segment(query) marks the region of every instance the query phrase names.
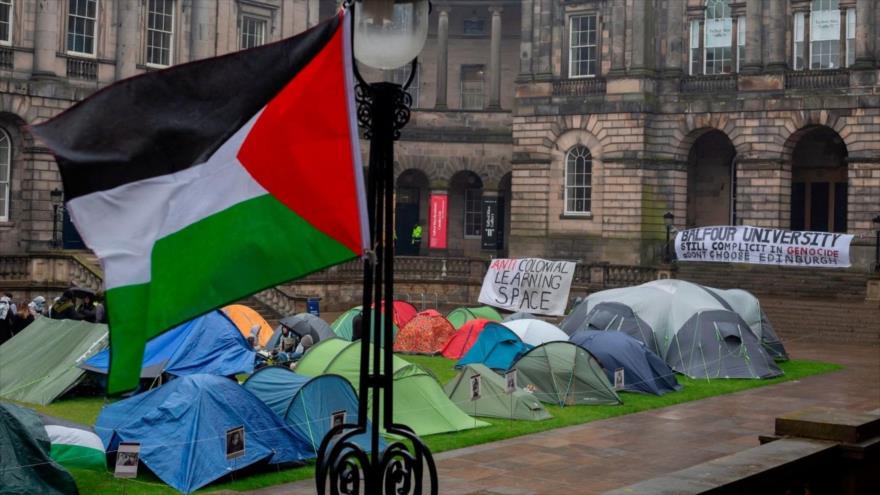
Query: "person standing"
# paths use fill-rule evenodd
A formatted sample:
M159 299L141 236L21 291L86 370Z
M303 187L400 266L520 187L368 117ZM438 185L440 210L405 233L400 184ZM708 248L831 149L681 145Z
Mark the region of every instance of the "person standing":
M417 254L419 253L422 239L422 228L420 224L416 224L413 228L411 235L412 243L414 247L415 253Z
M13 334L13 324L15 316L12 310L12 305L11 298L7 296L2 296L0 299L0 344L12 338Z
M12 322L12 337L22 331L35 320L35 316L32 312L29 305L22 305L19 309L15 316L14 320Z
M75 306L75 298L72 291L67 290L55 301L51 308L50 317L59 320L64 319L81 320L80 316Z

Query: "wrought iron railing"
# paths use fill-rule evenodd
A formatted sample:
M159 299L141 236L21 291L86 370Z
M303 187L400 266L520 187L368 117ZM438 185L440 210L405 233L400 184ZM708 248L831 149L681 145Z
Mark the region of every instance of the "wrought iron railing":
M12 49L7 47L0 47L0 69L14 69L14 53Z
M67 76L72 78L88 80L97 80L97 76L98 66L97 61L89 59L73 58L67 58Z
M728 92L737 90L737 74L725 74L723 75L693 76L682 78L680 84L680 93L705 93Z
M584 96L601 94L605 94L606 90L606 80L602 78L585 78L581 79L570 79L555 81L553 83L553 96Z
M799 89L810 90L821 89L846 88L850 86L850 72L844 68L837 70L788 71L785 75L785 89Z

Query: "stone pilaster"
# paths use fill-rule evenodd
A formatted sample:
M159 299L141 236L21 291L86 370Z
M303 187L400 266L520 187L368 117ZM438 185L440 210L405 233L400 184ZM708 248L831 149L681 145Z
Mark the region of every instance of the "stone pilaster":
M138 50L138 35L139 31L138 18L141 3L137 0L118 0L116 4L116 23L117 27L115 79L118 80L133 76L137 73Z
M196 60L211 57L216 55L215 37L216 25L216 20L214 16L214 11L216 7L216 2L209 0L192 0L191 15L190 50L191 60Z
M59 22L61 3L56 0L39 0L36 5L36 18L34 38L34 59L33 76L55 76L56 54L58 50Z
M744 159L737 162L736 209L737 217L741 224L764 227L785 228L790 228L791 165L778 160L764 159Z
M532 27L533 19L532 19L534 7L533 0L522 0L521 13L521 28L520 51L520 75L530 74L532 70L531 62L532 50Z
M625 34L625 19L626 15L625 0L614 0L612 10L611 27L612 25L611 42L611 67L609 75L619 75L625 72L625 51L626 47Z
M655 21L653 7L653 2L648 0L634 2L634 7L631 18L632 26L632 39L631 44L632 48L631 71L634 75L639 75L649 73L653 71L653 64L654 40L653 33Z
M856 26L855 49L855 61L852 68L857 69L870 69L874 68L877 61L874 54L877 33L876 32L878 28L872 20L875 19L876 14L873 10L878 8L874 0L858 0L856 6Z
M447 89L448 67L448 11L444 9L439 12L438 21L437 50L437 71L435 108L439 110L447 109Z
M847 212L847 232L851 233L872 234L875 228L871 221L875 216L880 215L880 205L877 200L880 189L880 156L869 157L865 156L850 156L847 160L848 185Z
M547 77L551 76L552 26L553 0L534 0L535 6L533 20L532 51L532 68L534 74Z
M666 50L663 54L663 66L664 74L668 77L680 77L682 74L682 58L685 51L685 47L683 41L683 37L687 30L685 25L686 13L685 7L686 5L686 0L668 0L666 15L667 26L666 33Z
M767 70L773 72L782 72L787 70L788 66L786 54L786 26L790 19L786 15L786 7L785 2L770 1L769 4L769 29L767 30L768 50Z
M762 49L763 11L763 4L762 0L747 0L746 7L746 35L745 58L744 62L741 67L742 74L755 74L760 72L762 67Z
M502 7L490 7L491 17L490 51L488 104L487 109L500 110L501 72L501 31L502 27L501 20Z

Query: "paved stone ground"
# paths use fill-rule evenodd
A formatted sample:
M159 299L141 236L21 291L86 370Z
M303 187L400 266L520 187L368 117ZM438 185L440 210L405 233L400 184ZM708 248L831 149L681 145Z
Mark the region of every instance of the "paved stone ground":
M804 379L625 416L442 453L436 456L440 478L440 494L504 495L598 493L684 468L758 445L758 435L773 433L775 416L812 406L823 406L870 412L880 408L880 347L788 342L787 347L791 355L799 359L817 359L845 365L845 370ZM252 492L262 494L315 494L314 482L310 480Z

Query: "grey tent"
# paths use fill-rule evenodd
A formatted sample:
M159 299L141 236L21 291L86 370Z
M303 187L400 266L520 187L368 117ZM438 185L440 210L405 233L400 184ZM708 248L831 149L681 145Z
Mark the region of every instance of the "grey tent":
M746 323L755 335L759 337L764 348L775 360L780 361L788 360L787 352L776 334L774 329L762 308L757 297L744 290L738 289L729 289L725 290L706 287L704 288L716 294L721 298L720 302L729 310L737 313Z
M658 280L637 286L603 291L592 294L571 312L562 325L563 330L570 334L579 329L588 329L621 331L641 341L675 370L694 378L767 378L782 375L781 371L762 343L763 329L750 326L719 291L680 280ZM767 336L781 348L771 329Z
M288 316L279 321L279 325L266 345L266 349L272 349L278 346L282 331L282 327L286 327L297 336L299 341L306 335L310 335L315 344L323 340L336 337L336 335L330 325L320 318L310 313L301 313Z
M521 312L516 312L511 314L504 317L503 322L507 322L519 320L524 319L539 319L530 313L519 311Z
M570 342L555 341L537 346L519 358L512 367L517 371L517 385L527 388L540 401L561 406L570 405L614 405L623 403L613 389L599 361L585 349Z
M522 420L544 420L552 417L534 395L520 388L508 394L505 378L483 365L475 363L465 366L454 379L449 382L444 388L447 395L458 407L474 416ZM475 375L481 375L481 393L479 398L471 401L471 382L470 378Z

